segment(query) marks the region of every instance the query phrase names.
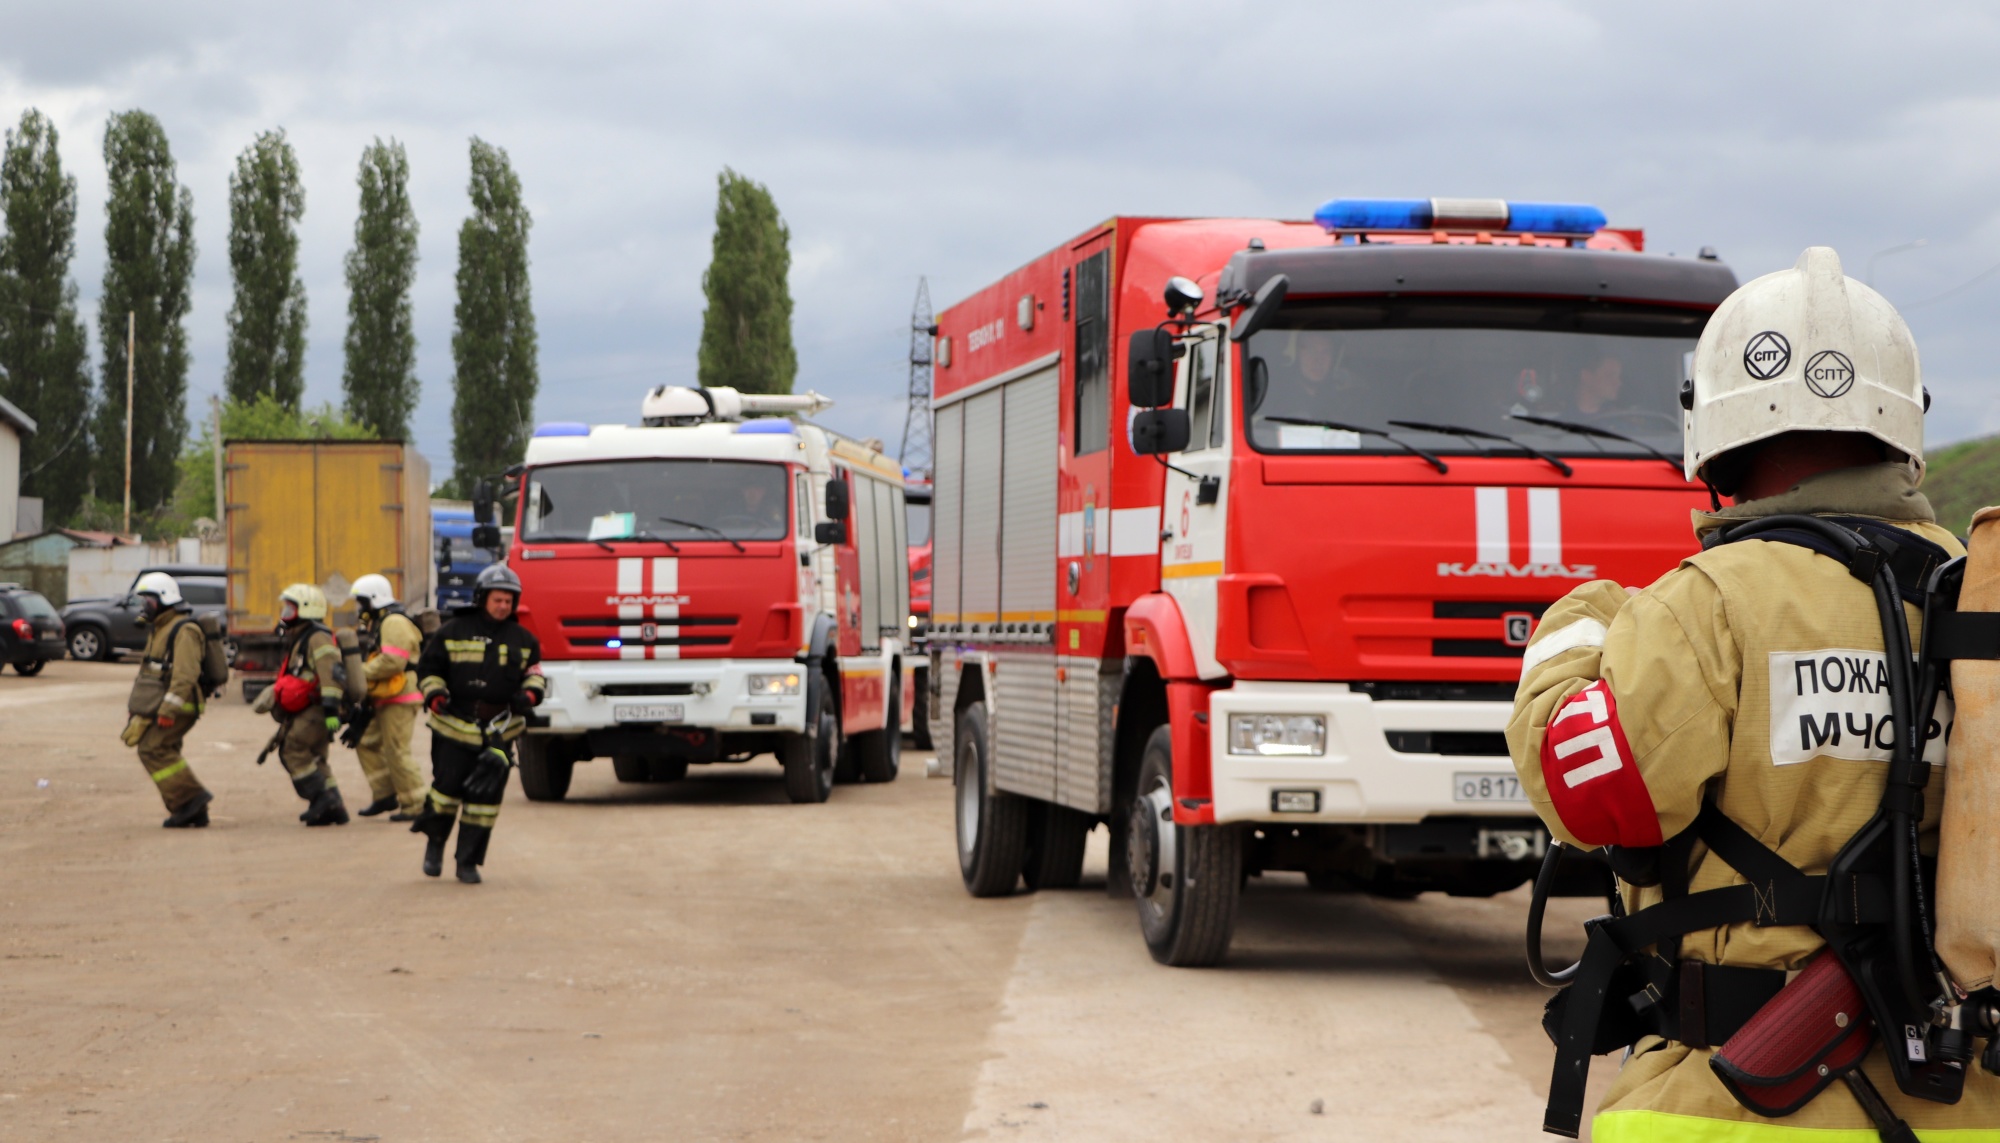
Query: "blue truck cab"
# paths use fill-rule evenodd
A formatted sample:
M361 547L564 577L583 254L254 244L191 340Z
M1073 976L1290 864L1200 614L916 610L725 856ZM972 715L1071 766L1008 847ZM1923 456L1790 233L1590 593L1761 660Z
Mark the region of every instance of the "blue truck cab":
M432 512L434 554L437 565L436 607L441 614L449 615L453 609L472 605L473 583L480 571L495 560L495 553L473 546L472 539L474 521L472 509L468 507L433 507Z

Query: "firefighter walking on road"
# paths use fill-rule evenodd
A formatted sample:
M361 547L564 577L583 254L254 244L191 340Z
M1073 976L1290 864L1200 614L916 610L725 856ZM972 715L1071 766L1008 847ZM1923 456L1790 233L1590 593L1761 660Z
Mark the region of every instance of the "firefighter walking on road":
M169 814L162 824L167 828L199 828L209 826L208 806L214 798L194 774L180 748L202 712L201 668L206 641L172 575L152 571L140 577L134 588L151 629L141 665L128 702L129 721L123 740L137 749L140 762L152 778Z
M1881 1139L2000 1143L2000 1078L1966 1061L1938 1066L1964 1040L1937 1030L1956 993L1919 963L1928 944L1915 851L1935 852L1950 716L1946 701L1926 720L1907 685L1929 574L1963 551L1922 496L1924 392L1912 335L1886 299L1844 274L1832 249L1809 248L1793 268L1753 280L1723 302L1701 336L1686 389L1686 473L1735 503L1694 515L1704 549L1643 590L1596 580L1550 607L1526 652L1508 739L1516 769L1549 831L1568 845L1604 849L1618 878L1623 911L1592 923L1588 952L1548 1011L1558 1055L1545 1130L1578 1135L1589 1054L1628 1050L1591 1126L1597 1142L1771 1143ZM1899 883L1873 847L1912 871ZM1899 966L1882 951L1899 945L1919 952Z
M329 606L320 588L310 584L293 584L280 594L280 617L284 648L280 672L271 689L275 693L271 713L281 724L277 745L282 762L299 796L309 804L299 819L309 826L347 824L348 814L328 760L330 744L339 725L345 690L340 674L341 653L331 631L325 625Z
M460 831L455 855L457 879L468 884L477 884L513 762L512 743L525 731L525 718L541 701L545 690L537 639L515 620L522 583L508 567L498 563L481 571L475 583L473 607L462 609L429 639L418 663L419 687L431 716L432 783L427 805L411 829L428 837L422 869L427 876L441 876L445 845L455 820Z
M358 814L367 818L393 810L391 821L413 821L422 811L429 791L412 755L411 744L418 710L423 698L417 687L415 661L421 654L423 638L416 622L405 613L385 575L369 574L356 579L351 592L359 607L358 632L362 642L368 709L360 718L366 725L350 725L342 741L355 748L374 800Z

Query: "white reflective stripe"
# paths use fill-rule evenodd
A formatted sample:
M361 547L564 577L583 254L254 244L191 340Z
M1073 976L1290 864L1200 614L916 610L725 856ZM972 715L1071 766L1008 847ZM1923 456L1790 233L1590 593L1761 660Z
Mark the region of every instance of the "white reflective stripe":
M657 557L652 560L652 594L670 594L678 592L678 559L674 557Z
M680 647L676 645L669 645L647 648L651 653L651 657L659 659L680 659Z
M625 660L645 659L647 647L626 645L619 648L619 659Z
M660 620L670 620L679 618L679 609L677 604L655 604L653 611L654 618Z
M1476 524L1476 559L1478 563L1510 564L1510 540L1508 490L1504 487L1476 487L1475 492Z
M1109 513L1110 529L1109 554L1113 556L1157 555L1160 550L1160 510L1157 505L1139 508L1116 509ZM1097 517L1102 522L1107 514L1100 512Z
M1522 676L1556 655L1578 648L1602 648L1607 635L1607 629L1603 623L1593 618L1582 618L1552 632L1540 633L1527 649L1523 657Z
M1058 519L1058 558L1081 557L1084 553L1084 518L1081 512L1061 513Z
M1529 564L1559 564L1563 563L1560 489L1554 488L1531 488L1527 490L1528 505Z
M622 620L637 620L643 618L643 606L638 604L621 604L618 608L618 618Z
M621 595L639 594L643 592L643 560L639 558L619 558L617 565L617 593Z
M1110 552L1110 541L1112 513L1110 509L1095 509L1092 513L1093 519L1090 529L1093 534L1090 539L1090 550L1097 554L1105 554ZM1158 528L1155 520L1154 529Z

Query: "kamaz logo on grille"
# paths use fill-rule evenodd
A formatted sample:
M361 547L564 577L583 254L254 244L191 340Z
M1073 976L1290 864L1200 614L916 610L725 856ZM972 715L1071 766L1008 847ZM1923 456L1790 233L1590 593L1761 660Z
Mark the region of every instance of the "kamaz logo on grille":
M1476 559L1473 563L1441 562L1436 567L1438 576L1461 577L1593 579L1598 575L1594 564L1566 564L1563 551L1560 489L1548 488L1527 488L1527 562L1513 563L1513 544L1508 489L1504 487L1475 488L1476 536Z

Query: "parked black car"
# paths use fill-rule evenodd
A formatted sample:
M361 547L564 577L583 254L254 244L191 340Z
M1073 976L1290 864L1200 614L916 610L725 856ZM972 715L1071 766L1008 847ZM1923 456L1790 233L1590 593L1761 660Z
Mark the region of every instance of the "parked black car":
M97 597L72 600L60 614L67 631L69 656L81 660L107 660L120 651L143 651L147 640L140 602L132 592L138 575L122 597ZM139 576L158 571L174 576L184 598L198 615L212 613L226 619L226 568L207 565L163 565L141 569Z
M28 676L38 674L47 661L64 657L64 623L45 597L16 583L0 583L0 664L11 665L18 674Z

